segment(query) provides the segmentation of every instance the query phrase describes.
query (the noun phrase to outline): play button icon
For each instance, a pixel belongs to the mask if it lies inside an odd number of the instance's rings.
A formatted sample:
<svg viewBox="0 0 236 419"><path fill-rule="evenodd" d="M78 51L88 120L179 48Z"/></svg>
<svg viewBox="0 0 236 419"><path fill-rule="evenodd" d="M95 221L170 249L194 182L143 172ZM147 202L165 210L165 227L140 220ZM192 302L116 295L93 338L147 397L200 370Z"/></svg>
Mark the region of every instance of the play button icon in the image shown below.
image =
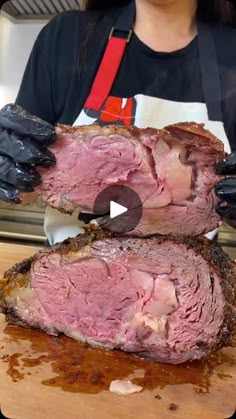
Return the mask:
<svg viewBox="0 0 236 419"><path fill-rule="evenodd" d="M115 218L120 215L128 211L128 208L125 207L113 201L111 201L110 204L110 217L111 219Z"/></svg>
<svg viewBox="0 0 236 419"><path fill-rule="evenodd" d="M135 229L139 223L142 217L143 209L142 202L137 193L133 190L131 188L120 185L116 185L105 188L96 198L93 209L93 214L95 214L96 222L102 227L115 233L124 234L129 232Z"/></svg>

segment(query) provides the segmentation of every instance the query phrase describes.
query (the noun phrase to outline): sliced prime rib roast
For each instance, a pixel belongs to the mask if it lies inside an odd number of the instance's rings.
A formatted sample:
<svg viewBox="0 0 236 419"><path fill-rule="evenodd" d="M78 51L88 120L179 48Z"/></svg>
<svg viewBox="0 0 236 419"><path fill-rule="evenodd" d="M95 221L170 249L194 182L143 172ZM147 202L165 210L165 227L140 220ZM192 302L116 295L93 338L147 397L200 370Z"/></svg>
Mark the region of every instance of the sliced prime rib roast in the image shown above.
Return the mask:
<svg viewBox="0 0 236 419"><path fill-rule="evenodd" d="M25 325L41 329L50 334L55 335L62 333L77 340L111 349L121 349L153 360L170 363L180 363L190 360L199 359L229 343L236 320L236 278L234 262L215 244L211 244L205 239L169 236L155 236L148 238L119 237L96 230L39 252L34 257L19 264L5 274L5 281L0 294L0 307L9 320Z"/></svg>
<svg viewBox="0 0 236 419"><path fill-rule="evenodd" d="M133 127L107 126L102 128L97 125L77 127L57 126L57 133L58 140L50 148L56 158L57 162L55 166L48 169L39 169L42 177L42 183L37 191L48 205L66 213L72 213L80 207L81 212L92 213L95 200L99 193L109 186L116 185L123 185L129 187L138 193L144 208L142 220L134 231L135 235L164 234L175 234L198 235L212 230L218 226L220 218L214 210L217 199L214 193L214 187L220 178L215 174L214 167L216 163L224 158L224 149L223 144L201 125L194 123L180 123L161 130L148 128L140 129Z"/></svg>

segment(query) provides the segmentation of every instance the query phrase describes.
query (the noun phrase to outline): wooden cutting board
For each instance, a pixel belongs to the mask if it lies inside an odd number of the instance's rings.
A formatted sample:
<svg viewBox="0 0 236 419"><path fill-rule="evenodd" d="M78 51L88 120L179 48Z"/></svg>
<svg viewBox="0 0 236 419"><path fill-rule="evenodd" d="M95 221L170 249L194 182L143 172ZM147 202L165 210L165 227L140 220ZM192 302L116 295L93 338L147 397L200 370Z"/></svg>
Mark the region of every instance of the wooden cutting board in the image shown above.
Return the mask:
<svg viewBox="0 0 236 419"><path fill-rule="evenodd" d="M236 408L236 347L225 349L203 361L181 366L173 366L149 363L120 352L105 351L84 346L65 337L53 338L41 332L6 326L4 316L0 316L0 404L2 412L7 418L18 419L145 419L183 418L188 419L222 419L231 417ZM30 247L4 244L0 244L0 275L13 264L33 254L38 249ZM127 396L119 396L108 392L109 384L113 379L128 379L143 386L143 393Z"/></svg>

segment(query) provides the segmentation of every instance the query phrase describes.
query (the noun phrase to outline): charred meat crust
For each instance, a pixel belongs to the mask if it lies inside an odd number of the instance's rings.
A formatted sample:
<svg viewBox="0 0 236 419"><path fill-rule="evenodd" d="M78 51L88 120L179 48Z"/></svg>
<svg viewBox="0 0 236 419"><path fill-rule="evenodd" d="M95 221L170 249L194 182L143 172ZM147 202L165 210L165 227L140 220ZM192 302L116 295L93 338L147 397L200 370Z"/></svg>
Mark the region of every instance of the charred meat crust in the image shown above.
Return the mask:
<svg viewBox="0 0 236 419"><path fill-rule="evenodd" d="M199 124L192 122L188 122L184 123L180 123L172 125L165 127L165 130L172 134L179 139L185 138L190 141L198 137L198 142L196 143L196 148L203 146L207 147L208 151L210 152L212 148L212 153L220 154L218 155L223 159L224 151L224 147L222 142L209 131L204 128L204 124ZM191 147L195 145L195 144L191 144Z"/></svg>
<svg viewBox="0 0 236 419"><path fill-rule="evenodd" d="M32 329L31 327L18 316L13 308L5 307L4 308L1 312L5 315L6 321L8 324L16 326L20 326L28 329ZM0 311L1 309L1 303L0 305Z"/></svg>
<svg viewBox="0 0 236 419"><path fill-rule="evenodd" d="M28 282L29 278L30 269L33 262L38 257L36 255L17 264L11 269L5 273L3 278L0 282L0 313L6 314L6 319L9 323L14 324L20 325L28 327L26 323L22 322L22 320L18 317L13 309L8 307L5 303L5 297L9 291L15 288L27 287Z"/></svg>
<svg viewBox="0 0 236 419"><path fill-rule="evenodd" d="M187 237L154 235L148 239L155 240L159 245L168 241L177 245L184 245L188 249L192 249L203 257L209 263L209 269L217 273L221 280L222 291L226 302L225 307L223 324L216 341L211 348L207 347L206 354L211 350L218 349L231 342L232 333L236 325L236 268L235 264L225 252L216 244L211 242L204 238L195 238ZM26 326L15 314L13 309L9 309L4 302L4 297L10 291L16 287L27 287L31 265L42 255L50 255L58 252L62 255L75 253L85 246L91 245L94 241L112 237L122 237L91 226L86 233L75 238L66 240L61 244L56 245L51 248L43 249L31 258L17 264L11 269L6 272L4 276L2 289L0 289L0 309L6 316L9 322Z"/></svg>
<svg viewBox="0 0 236 419"><path fill-rule="evenodd" d="M102 135L122 135L139 138L141 134L146 134L153 135L161 132L161 130L150 128L140 129L134 126L126 127L121 126L117 125L108 125L101 127L100 125L96 124L91 125L73 126L58 124L56 130L57 135L78 134L87 134Z"/></svg>
<svg viewBox="0 0 236 419"><path fill-rule="evenodd" d="M213 154L215 153L216 159L224 159L224 147L222 142L209 131L204 128L204 124L198 124L194 122L184 122L164 127L166 128L160 130L153 128L146 128L140 129L134 126L126 127L111 125L101 127L97 124L86 126L73 127L65 125L58 125L56 129L57 135L64 135L73 134L77 135L80 134L109 135L122 135L140 139L144 136L151 136L155 135L169 142L176 140L181 140L185 139L189 141L188 147L194 147L196 138L198 136L198 142L196 143L196 147L206 147Z"/></svg>

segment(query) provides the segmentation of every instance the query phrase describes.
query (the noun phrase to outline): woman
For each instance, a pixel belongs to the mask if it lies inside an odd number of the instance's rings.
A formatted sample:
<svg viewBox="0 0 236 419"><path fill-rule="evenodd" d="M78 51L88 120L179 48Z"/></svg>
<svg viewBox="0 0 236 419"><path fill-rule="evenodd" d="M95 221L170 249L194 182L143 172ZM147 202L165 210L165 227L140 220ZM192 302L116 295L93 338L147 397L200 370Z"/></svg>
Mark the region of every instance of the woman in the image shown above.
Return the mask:
<svg viewBox="0 0 236 419"><path fill-rule="evenodd" d="M102 125L111 123L128 125L160 127L181 121L204 122L211 132L223 141L226 151L236 150L236 51L234 47L236 39L236 30L230 27L235 13L233 4L223 0L134 0L100 1L92 0L87 2L87 12L74 11L57 16L41 32L33 48L16 102L28 111L55 125L59 123L82 125L96 122ZM81 232L77 214L71 217L62 214L48 207L45 219L45 231L51 245ZM217 209L230 225L236 225L235 199L236 195L236 182L233 178L222 181L215 190L222 199L222 203ZM5 161L5 173L2 168L2 180L1 195L3 199L8 195L10 183L17 187L17 181L9 180L9 172L14 169L11 161L19 161L11 149L11 160ZM223 173L236 173L236 158L234 154L217 169ZM32 172L28 183L33 186ZM28 142L25 146L25 156L29 147ZM10 141L10 130L5 135ZM12 197L16 191L11 187Z"/></svg>

